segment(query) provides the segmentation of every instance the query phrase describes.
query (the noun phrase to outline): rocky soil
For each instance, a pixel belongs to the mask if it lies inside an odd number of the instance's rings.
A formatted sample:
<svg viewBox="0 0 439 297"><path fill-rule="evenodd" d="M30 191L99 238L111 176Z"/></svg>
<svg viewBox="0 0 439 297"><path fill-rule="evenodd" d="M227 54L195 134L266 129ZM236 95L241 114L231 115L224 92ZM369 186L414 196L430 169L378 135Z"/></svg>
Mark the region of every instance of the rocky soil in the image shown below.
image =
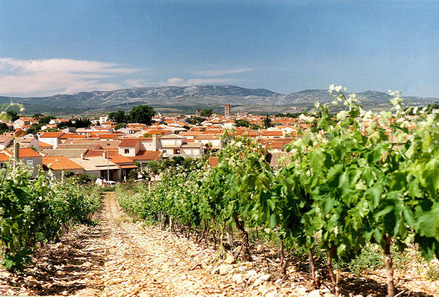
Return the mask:
<svg viewBox="0 0 439 297"><path fill-rule="evenodd" d="M210 248L199 245L185 238L157 228L136 223L123 213L116 201L113 193L107 193L103 199L103 206L97 217L99 224L93 227L82 226L69 232L60 243L46 245L40 249L34 260L34 264L19 275L12 274L4 270L0 270L0 295L103 296L322 296L333 297L328 288L311 291L307 273L291 265L286 279L282 279L276 272L276 259L268 260L256 254L254 262L237 262L231 255L222 261L218 257L218 252ZM343 274L343 294L350 296L385 296L385 280L379 272L367 278L353 278ZM426 281L415 273L411 275L401 275L398 282L399 296L435 296L439 290L438 283Z"/></svg>

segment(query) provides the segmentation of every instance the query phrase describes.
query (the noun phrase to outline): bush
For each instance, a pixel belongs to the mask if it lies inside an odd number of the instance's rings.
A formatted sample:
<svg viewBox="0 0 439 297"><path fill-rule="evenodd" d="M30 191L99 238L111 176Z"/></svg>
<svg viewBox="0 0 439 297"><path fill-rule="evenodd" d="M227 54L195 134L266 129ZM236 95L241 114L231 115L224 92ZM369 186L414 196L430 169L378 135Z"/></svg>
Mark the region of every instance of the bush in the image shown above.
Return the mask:
<svg viewBox="0 0 439 297"><path fill-rule="evenodd" d="M71 225L76 222L85 223L92 223L90 215L98 210L100 206L100 196L98 191L94 188L80 186L73 178L70 182L52 181L41 171L35 179L31 179L32 172L22 164L16 169L1 169L0 190L0 243L3 258L1 262L6 269L13 271L22 269L30 260L32 254L35 250L37 243L55 240L59 238L64 227Z"/></svg>

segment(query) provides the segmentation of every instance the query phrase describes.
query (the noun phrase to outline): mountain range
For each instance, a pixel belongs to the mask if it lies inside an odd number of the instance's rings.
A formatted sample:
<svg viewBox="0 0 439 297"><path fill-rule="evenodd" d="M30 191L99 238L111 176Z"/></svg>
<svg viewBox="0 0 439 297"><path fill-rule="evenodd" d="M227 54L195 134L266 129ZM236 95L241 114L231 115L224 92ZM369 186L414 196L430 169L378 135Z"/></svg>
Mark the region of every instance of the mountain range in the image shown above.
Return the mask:
<svg viewBox="0 0 439 297"><path fill-rule="evenodd" d="M45 97L0 97L0 105L10 101L23 104L28 115L37 112L56 115L97 114L120 109L128 110L137 105L144 104L154 107L158 112L167 113L184 113L193 114L197 108L211 108L218 113L223 113L224 104L230 104L232 113L239 112L262 113L295 112L311 109L315 101L323 103L335 100L326 90L306 90L289 94L281 94L265 89L251 89L230 85L201 85L184 87L171 86L163 87L147 87L123 89L111 91L102 91L82 92L75 94L61 94ZM364 108L376 110L388 108L391 97L388 93L375 91L358 92L356 97L361 100ZM405 104L412 106L421 106L439 102L439 98L411 97L404 97Z"/></svg>

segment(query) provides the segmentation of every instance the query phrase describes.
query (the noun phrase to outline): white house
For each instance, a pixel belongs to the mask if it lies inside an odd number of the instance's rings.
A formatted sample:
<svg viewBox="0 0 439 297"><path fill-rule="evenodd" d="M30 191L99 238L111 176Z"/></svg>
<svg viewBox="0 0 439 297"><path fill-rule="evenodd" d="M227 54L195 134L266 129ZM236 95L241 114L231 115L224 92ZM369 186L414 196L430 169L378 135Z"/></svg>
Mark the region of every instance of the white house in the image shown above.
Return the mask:
<svg viewBox="0 0 439 297"><path fill-rule="evenodd" d="M45 143L52 145L55 150L60 143L61 145L61 139L59 138L65 134L64 132L47 132L45 133L44 133L39 136L39 140Z"/></svg>
<svg viewBox="0 0 439 297"><path fill-rule="evenodd" d="M171 158L175 156L188 157L196 158L203 156L204 152L203 144L201 143L189 142L188 144L186 137L178 135L173 134L171 135L167 135L160 138L161 147L160 149L162 152L164 158Z"/></svg>

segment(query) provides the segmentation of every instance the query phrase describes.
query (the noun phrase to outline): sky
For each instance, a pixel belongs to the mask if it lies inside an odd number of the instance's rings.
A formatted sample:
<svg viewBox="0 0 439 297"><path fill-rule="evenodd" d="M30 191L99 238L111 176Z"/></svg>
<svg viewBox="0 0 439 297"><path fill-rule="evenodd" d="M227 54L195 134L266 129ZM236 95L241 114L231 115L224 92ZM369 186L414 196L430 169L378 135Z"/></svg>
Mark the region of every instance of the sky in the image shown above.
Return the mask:
<svg viewBox="0 0 439 297"><path fill-rule="evenodd" d="M83 91L110 90L133 87L198 85L203 84L230 84L248 88L264 88L284 94L310 89L327 89L330 84L342 85L352 92L400 90L403 94L439 98L439 0L247 0L79 0L53 1L16 0L0 2L0 96L45 96L63 93L71 94Z"/></svg>

